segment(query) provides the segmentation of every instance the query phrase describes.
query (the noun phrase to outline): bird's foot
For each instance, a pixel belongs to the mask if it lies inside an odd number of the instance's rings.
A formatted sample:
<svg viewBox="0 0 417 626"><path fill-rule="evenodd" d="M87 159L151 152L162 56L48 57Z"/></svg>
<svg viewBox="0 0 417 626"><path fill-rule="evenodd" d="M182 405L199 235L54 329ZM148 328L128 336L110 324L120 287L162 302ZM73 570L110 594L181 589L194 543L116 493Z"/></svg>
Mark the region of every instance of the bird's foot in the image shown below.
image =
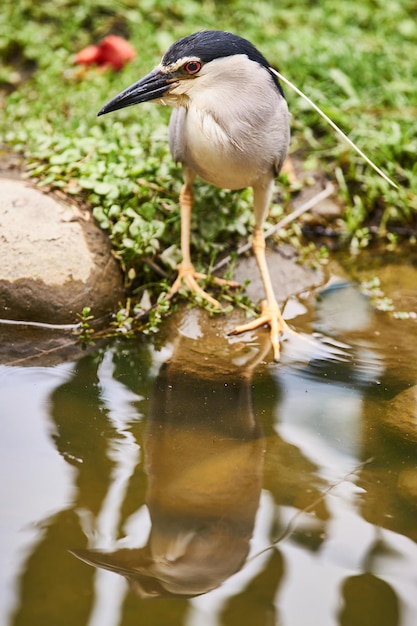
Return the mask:
<svg viewBox="0 0 417 626"><path fill-rule="evenodd" d="M193 266L184 266L180 264L178 267L178 275L171 288L168 293L167 298L170 299L185 285L189 290L216 308L221 308L221 304L214 298L201 288L197 281L207 279L207 275L196 271ZM234 288L240 287L238 283L234 281L230 281L216 277L211 277L211 279L215 284L223 287L226 286Z"/></svg>
<svg viewBox="0 0 417 626"><path fill-rule="evenodd" d="M269 307L265 301L261 305L261 315L257 318L245 324L240 325L230 332L229 335L234 335L254 330L264 325L269 325L270 329L270 338L273 350L274 360L278 362L280 359L280 337L285 333L299 335L290 328L283 318L278 304Z"/></svg>

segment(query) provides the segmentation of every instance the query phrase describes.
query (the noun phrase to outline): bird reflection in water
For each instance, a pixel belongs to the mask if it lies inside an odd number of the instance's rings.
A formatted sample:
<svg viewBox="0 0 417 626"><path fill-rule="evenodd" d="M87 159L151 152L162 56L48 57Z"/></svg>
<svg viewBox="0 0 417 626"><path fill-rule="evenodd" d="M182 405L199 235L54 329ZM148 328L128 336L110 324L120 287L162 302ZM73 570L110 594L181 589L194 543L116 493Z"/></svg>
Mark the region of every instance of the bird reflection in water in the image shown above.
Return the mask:
<svg viewBox="0 0 417 626"><path fill-rule="evenodd" d="M153 396L143 443L147 481L146 501L151 521L150 533L145 547L107 552L96 550L73 550L74 555L92 565L118 573L126 577L134 591L142 597L191 597L205 593L217 587L243 566L248 553L262 486L265 440L253 410L251 392L251 381L254 368L269 350L268 337L264 335L264 345L253 347L222 338L214 339L209 347L179 334L171 358L161 368L154 385Z"/></svg>

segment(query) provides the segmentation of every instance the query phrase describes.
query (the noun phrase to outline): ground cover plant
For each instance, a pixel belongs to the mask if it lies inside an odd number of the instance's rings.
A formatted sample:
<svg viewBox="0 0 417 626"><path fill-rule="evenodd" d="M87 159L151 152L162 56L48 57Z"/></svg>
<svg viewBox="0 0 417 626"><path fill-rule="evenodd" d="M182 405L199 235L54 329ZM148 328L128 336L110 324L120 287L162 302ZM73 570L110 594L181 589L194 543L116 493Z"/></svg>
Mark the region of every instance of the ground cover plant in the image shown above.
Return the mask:
<svg viewBox="0 0 417 626"><path fill-rule="evenodd" d="M173 41L196 30L213 27L233 31L251 40L278 69L314 100L401 188L396 192L363 163L304 101L286 89L292 117L292 151L300 153L306 169L320 167L335 183L345 210L337 228L346 245L367 245L373 236L387 237L391 246L399 233L414 242L417 207L417 104L416 61L417 28L415 0L353 0L338 2L304 0L250 3L246 0L186 0L176 4L163 0L40 0L4 0L0 14L0 81L1 103L0 129L2 144L24 155L25 171L41 186L70 195L87 208L110 237L125 274L130 293L139 301L145 290L153 302L165 290L178 258L179 220L177 201L182 179L180 168L173 163L166 138L170 109L148 103L97 119L95 114L108 99L149 71ZM192 236L193 258L205 265L249 235L252 227L251 191L227 192L201 184L197 193ZM93 67L85 70L73 65L76 52L112 33L127 38L137 51L137 57L118 73ZM281 216L294 190L284 178L269 220Z"/></svg>

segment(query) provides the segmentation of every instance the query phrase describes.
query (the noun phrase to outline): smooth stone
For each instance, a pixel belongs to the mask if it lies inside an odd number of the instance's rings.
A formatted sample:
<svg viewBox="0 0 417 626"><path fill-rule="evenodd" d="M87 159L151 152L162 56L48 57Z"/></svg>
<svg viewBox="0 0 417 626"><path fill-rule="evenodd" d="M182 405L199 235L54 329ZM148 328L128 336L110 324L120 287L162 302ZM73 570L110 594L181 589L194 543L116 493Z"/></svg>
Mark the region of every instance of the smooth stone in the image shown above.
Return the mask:
<svg viewBox="0 0 417 626"><path fill-rule="evenodd" d="M110 242L104 232L91 220L83 219L75 207L57 200L51 195L47 195L19 180L0 178L0 247L2 262L0 268L0 318L14 320L61 324L74 323L84 307L89 306L96 318L103 316L115 309L123 294L123 278L117 262L112 255Z"/></svg>

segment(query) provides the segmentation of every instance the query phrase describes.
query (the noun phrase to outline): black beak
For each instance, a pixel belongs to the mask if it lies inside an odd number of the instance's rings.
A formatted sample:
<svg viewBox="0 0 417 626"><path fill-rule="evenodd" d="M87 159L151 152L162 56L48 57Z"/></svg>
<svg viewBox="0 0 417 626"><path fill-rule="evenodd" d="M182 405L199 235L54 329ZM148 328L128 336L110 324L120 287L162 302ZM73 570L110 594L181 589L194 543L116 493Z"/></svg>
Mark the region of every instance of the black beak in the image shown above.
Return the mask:
<svg viewBox="0 0 417 626"><path fill-rule="evenodd" d="M97 114L98 116L130 106L152 100L162 98L173 85L174 82L172 74L162 72L158 69L154 69L147 75L140 80L124 90L103 106Z"/></svg>

